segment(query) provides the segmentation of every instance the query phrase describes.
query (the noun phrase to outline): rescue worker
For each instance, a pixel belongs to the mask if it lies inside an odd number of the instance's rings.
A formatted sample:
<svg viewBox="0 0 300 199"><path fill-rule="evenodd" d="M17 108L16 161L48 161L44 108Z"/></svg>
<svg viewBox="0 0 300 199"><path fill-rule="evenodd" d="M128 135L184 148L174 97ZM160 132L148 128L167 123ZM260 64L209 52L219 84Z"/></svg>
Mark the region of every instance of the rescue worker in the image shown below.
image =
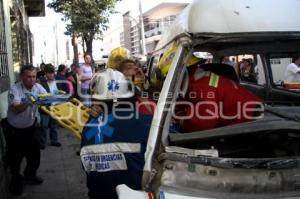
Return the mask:
<svg viewBox="0 0 300 199"><path fill-rule="evenodd" d="M239 83L222 75L218 75L213 72L202 69L205 68L209 68L209 65L217 65L215 64L204 64L202 68L197 62L189 66L188 70L189 72L188 88L187 92L186 99L193 104L193 106L189 106L181 110L181 115L191 115L192 117L188 119L180 120L179 122L183 132L189 132L205 130L250 121L256 112L255 110L261 103L261 99L243 87L239 85Z"/></svg>
<svg viewBox="0 0 300 199"><path fill-rule="evenodd" d="M144 86L143 87L145 77L141 67L139 67L135 61L131 59L124 59L119 65L118 70L121 72L135 84L139 90L143 90Z"/></svg>
<svg viewBox="0 0 300 199"><path fill-rule="evenodd" d="M110 68L121 71L120 70L122 69L119 67L133 67L134 64L134 71L135 75L129 74L125 74L125 76L129 78L139 89L139 90L143 90L144 88L144 83L145 77L141 67L139 67L137 62L132 59L131 59L129 51L125 48L121 47L114 48L111 52L109 57L107 66ZM128 70L128 73L132 73L132 71Z"/></svg>
<svg viewBox="0 0 300 199"><path fill-rule="evenodd" d="M181 105L176 108L176 115L174 118L176 122L171 127L183 132L191 132L205 130L245 122L251 120L256 112L254 109L260 105L261 105L261 99L244 88L239 85L234 69L228 65L222 64L205 64L207 60L195 57L194 55L191 55L185 60L188 71L188 89L184 99L180 99L179 101L187 101L192 103L192 106L183 106ZM161 70L164 77L166 76L169 70L175 50L171 49L170 51L166 52L159 62L159 67ZM179 123L179 129L176 123Z"/></svg>
<svg viewBox="0 0 300 199"><path fill-rule="evenodd" d="M133 189L141 190L141 185L144 162L144 153L145 153L149 130L152 118L152 113L146 108L147 104L143 103L135 92L134 85L120 72L109 68L104 71L98 73L93 77L91 87L93 103L91 110L90 117L82 133L82 141L80 154L83 167L87 175L87 180L88 194L91 199L97 199L101 198L110 199L116 199L117 195L115 189L118 184L125 184Z"/></svg>
<svg viewBox="0 0 300 199"><path fill-rule="evenodd" d="M121 62L125 59L129 59L130 57L130 53L126 48L120 47L116 47L118 48L114 48L110 53L107 63L107 67L110 68L119 70L118 69L118 67Z"/></svg>
<svg viewBox="0 0 300 199"><path fill-rule="evenodd" d="M175 55L177 48L172 46L163 53L160 58L158 64L153 64L153 66L149 69L152 71L149 71L149 78L146 78L146 81L144 86L146 91L152 95L156 95L153 93L157 93L157 91L161 91L162 87L163 87L163 83L171 65L171 63ZM156 97L152 97L156 100L158 100L158 98Z"/></svg>

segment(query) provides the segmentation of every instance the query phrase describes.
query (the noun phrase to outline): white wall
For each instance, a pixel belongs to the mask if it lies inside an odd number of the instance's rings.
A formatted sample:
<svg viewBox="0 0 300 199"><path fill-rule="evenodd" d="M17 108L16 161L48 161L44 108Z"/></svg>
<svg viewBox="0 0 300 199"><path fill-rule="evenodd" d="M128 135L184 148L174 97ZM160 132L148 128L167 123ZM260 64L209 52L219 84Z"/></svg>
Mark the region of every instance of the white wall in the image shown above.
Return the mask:
<svg viewBox="0 0 300 199"><path fill-rule="evenodd" d="M40 17L35 18L30 18L29 20L30 24L30 28L34 38L34 49L33 64L36 66L41 63L42 57L45 63L51 63L56 65L67 62L66 47L66 43L68 39L71 43L69 36L64 35L65 28L59 25L55 21L51 23L52 22L47 22L47 17L44 19ZM71 56L73 51L71 47L70 52ZM69 58L71 59L74 57L72 56Z"/></svg>
<svg viewBox="0 0 300 199"><path fill-rule="evenodd" d="M3 1L4 15L5 24L6 44L8 60L9 72L9 77L11 86L15 81L15 78L13 65L12 54L11 34L10 20L9 7L11 5L11 1ZM5 118L7 115L8 102L7 93L9 92L4 92L0 94L0 119L3 118Z"/></svg>
<svg viewBox="0 0 300 199"><path fill-rule="evenodd" d="M71 44L71 40L70 36L64 35L65 29L65 23L61 20L63 15L56 13L51 9L46 6L45 15L45 17L29 17L29 26L34 38L34 50L33 63L35 67L41 63L41 55L45 63L51 63L55 65L62 64L68 64L73 58L73 50L72 46L69 47L70 53L70 60L67 60L66 47L66 43L68 39L70 46ZM46 0L46 5L49 3L49 0Z"/></svg>
<svg viewBox="0 0 300 199"><path fill-rule="evenodd" d="M280 60L280 63L278 64L271 64L272 71L273 75L273 79L275 83L276 82L280 80L284 80L284 77L287 66L292 62L292 58L282 58L277 60Z"/></svg>
<svg viewBox="0 0 300 199"><path fill-rule="evenodd" d="M7 92L1 93L0 98L1 103L0 104L0 121L1 119L2 118L6 118L7 116L8 100L7 102L8 98L7 96L8 92L9 91L5 91Z"/></svg>
<svg viewBox="0 0 300 199"><path fill-rule="evenodd" d="M108 55L113 48L120 47L120 33L123 32L123 24L121 24L112 29L105 33L102 44L103 51L103 55L104 54Z"/></svg>

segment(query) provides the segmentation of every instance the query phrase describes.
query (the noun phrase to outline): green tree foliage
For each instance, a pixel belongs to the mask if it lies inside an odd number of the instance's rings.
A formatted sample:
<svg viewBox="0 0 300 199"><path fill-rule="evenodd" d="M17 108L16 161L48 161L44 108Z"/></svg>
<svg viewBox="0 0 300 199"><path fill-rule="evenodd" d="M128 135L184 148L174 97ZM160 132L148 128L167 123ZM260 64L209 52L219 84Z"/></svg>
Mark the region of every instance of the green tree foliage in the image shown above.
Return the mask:
<svg viewBox="0 0 300 199"><path fill-rule="evenodd" d="M57 12L63 14L64 18L63 19L66 23L67 35L73 35L83 38L86 45L87 52L90 53L92 52L92 43L94 38L99 37L101 38L103 31L107 30L109 21L108 19L110 15L115 13L114 8L116 3L122 0L53 0L53 2L48 4L48 7L53 8Z"/></svg>

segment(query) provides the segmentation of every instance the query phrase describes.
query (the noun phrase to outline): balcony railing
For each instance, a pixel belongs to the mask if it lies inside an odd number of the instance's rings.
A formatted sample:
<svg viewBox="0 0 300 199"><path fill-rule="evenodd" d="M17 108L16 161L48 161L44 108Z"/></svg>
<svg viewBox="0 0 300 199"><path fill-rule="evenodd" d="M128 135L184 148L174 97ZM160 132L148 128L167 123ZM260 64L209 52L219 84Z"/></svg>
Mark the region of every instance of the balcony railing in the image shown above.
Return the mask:
<svg viewBox="0 0 300 199"><path fill-rule="evenodd" d="M160 35L162 32L163 28L162 27L158 27L158 28L153 29L145 32L145 38L148 38L153 36Z"/></svg>

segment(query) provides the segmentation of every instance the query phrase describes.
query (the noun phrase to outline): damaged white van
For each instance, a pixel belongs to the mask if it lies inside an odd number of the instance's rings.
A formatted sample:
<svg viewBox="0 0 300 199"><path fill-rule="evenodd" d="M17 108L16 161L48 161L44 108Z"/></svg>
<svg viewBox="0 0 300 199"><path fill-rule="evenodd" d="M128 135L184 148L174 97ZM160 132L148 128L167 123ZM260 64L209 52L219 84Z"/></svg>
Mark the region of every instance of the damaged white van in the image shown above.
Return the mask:
<svg viewBox="0 0 300 199"><path fill-rule="evenodd" d="M296 198L300 196L300 88L295 87L290 88L284 78L284 73L287 65L291 63L292 58L300 53L300 0L195 0L181 13L172 27L163 36L152 56L148 67L147 80L148 90L157 95L157 107L150 131L145 159L143 182L144 190L139 192L133 191L122 185L118 186L119 198L154 198L158 199L213 198ZM172 115L172 104L176 103L180 95L184 95L187 87L185 58L190 54L207 58L213 63L223 63L225 57L235 70L234 74L241 85L262 99L265 106L260 118L244 123L196 132L186 133L177 132L170 133L173 120ZM170 57L170 63L167 73L158 65L160 59L171 48L175 49ZM241 64L246 60L250 60L253 67L252 79L249 71L243 71ZM222 76L222 69L207 69L219 71Z"/></svg>

